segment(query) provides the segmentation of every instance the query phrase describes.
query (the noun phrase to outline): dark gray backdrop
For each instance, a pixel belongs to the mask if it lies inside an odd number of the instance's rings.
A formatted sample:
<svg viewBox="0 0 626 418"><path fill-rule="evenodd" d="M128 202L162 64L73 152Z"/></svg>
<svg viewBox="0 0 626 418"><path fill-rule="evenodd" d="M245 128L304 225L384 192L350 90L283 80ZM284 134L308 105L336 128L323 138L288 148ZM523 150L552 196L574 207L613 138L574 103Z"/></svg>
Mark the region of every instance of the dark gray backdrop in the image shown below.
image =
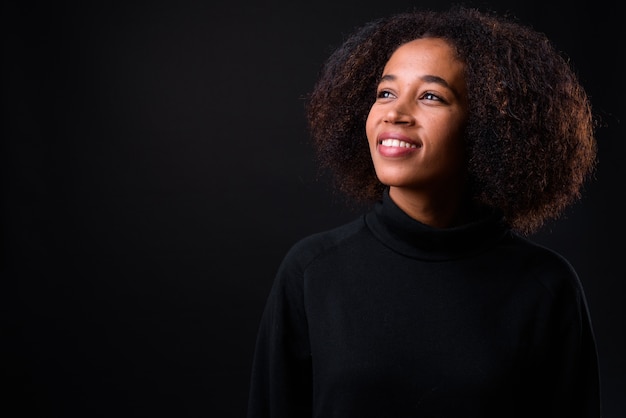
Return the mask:
<svg viewBox="0 0 626 418"><path fill-rule="evenodd" d="M212 2L150 1L23 4L3 2L2 246L2 284L0 290L2 376L8 398L0 407L18 406L18 417L242 417L245 413L250 366L257 324L276 269L288 246L305 235L352 219L359 210L346 207L316 175L303 117L303 101L325 56L356 26L368 20L417 5L446 8L447 2L423 1ZM567 256L579 273L586 290L599 347L606 418L623 417L626 410L623 241L624 141L624 22L608 0L550 6L547 1L506 1L473 3L512 13L550 36L570 56L606 125L599 130L600 163L596 181L586 189L583 200L535 238Z"/></svg>

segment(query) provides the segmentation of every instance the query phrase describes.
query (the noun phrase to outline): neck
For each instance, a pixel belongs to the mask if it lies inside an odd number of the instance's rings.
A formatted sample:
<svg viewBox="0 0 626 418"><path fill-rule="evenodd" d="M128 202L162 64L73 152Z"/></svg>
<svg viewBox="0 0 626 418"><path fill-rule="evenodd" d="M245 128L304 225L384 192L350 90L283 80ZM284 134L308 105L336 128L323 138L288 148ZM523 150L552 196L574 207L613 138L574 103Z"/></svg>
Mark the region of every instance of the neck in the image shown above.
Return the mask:
<svg viewBox="0 0 626 418"><path fill-rule="evenodd" d="M422 191L418 191L395 187L391 187L389 191L389 195L399 208L412 218L422 223L435 228L448 228L464 224L470 221L472 216L472 207L468 199L464 199L462 194L454 194L446 193L440 196L435 196L431 193L426 193Z"/></svg>

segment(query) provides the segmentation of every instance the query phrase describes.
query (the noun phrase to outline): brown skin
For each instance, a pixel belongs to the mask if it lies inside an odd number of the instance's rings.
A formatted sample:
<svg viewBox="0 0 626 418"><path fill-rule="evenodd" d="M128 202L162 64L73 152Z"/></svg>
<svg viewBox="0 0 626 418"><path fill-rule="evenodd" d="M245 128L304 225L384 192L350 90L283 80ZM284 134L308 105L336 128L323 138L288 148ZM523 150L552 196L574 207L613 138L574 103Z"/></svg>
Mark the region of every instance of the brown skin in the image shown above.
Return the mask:
<svg viewBox="0 0 626 418"><path fill-rule="evenodd" d="M463 64L468 116L462 131L463 143L460 147L466 166L466 197L459 200L472 202L472 207L497 209L503 213L505 222L514 230L523 234L535 233L546 221L558 218L567 207L580 198L584 183L593 175L596 164L595 121L588 98L569 62L544 35L511 19L472 9L454 6L448 11L416 11L388 17L371 23L356 31L329 57L307 102L307 118L320 169L331 172L336 189L359 204L377 201L386 185L378 177L366 139L365 126L384 70L390 57L401 46L416 39L429 38L445 39L457 60ZM461 222L454 213L460 204L437 197L437 212L449 204L452 208L437 224L446 225ZM425 213L434 211L434 199L430 207L413 208Z"/></svg>
<svg viewBox="0 0 626 418"><path fill-rule="evenodd" d="M385 66L377 91L377 98L370 110L366 124L366 131L376 175L381 182L390 187L390 196L407 214L423 223L436 227L449 227L467 220L464 211L466 202L462 200L466 193L466 168L462 134L468 111L463 63L458 60L449 44L438 38L423 38L406 43L395 51Z"/></svg>

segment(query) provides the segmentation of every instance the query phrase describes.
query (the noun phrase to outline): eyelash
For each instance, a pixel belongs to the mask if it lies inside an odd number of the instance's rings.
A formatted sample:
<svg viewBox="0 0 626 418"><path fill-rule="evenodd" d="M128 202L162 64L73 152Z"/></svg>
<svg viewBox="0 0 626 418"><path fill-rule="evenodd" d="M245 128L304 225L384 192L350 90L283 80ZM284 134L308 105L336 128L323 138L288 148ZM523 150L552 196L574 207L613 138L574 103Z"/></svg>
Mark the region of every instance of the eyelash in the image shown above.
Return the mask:
<svg viewBox="0 0 626 418"><path fill-rule="evenodd" d="M426 92L419 98L426 98L426 96L430 96L436 100L438 101L442 101L444 100L440 97L430 92Z"/></svg>
<svg viewBox="0 0 626 418"><path fill-rule="evenodd" d="M419 97L420 101L422 99L440 101L444 101L442 98L435 94L430 92L425 92ZM387 90L382 90L377 93L377 98L386 98L390 97L387 95L392 95L394 94Z"/></svg>

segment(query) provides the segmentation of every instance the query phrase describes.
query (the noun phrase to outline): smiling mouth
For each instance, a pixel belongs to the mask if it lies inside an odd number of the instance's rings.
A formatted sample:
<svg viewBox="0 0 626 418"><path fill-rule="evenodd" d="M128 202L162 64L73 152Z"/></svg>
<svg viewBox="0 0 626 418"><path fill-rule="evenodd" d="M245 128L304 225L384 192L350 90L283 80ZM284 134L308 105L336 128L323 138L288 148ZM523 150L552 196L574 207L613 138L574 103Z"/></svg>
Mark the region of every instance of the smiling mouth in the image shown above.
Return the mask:
<svg viewBox="0 0 626 418"><path fill-rule="evenodd" d="M382 139L384 140L380 141L380 145L387 146L387 147L406 148L415 148L419 147L416 144L396 139Z"/></svg>

